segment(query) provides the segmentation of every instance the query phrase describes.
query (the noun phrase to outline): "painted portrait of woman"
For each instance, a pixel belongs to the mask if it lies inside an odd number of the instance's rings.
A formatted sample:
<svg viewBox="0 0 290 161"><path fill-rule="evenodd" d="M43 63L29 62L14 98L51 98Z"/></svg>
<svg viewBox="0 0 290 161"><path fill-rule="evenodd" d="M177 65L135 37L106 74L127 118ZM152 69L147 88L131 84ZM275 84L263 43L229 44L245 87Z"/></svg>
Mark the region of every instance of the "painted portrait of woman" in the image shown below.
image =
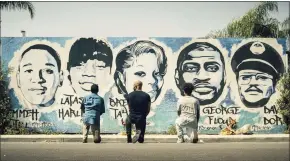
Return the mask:
<svg viewBox="0 0 290 161"><path fill-rule="evenodd" d="M119 93L124 95L128 94L133 91L133 83L139 79L143 84L142 90L150 95L151 99L151 102L155 102L159 95L162 89L164 82L164 77L166 73L167 65L167 60L164 49L160 46L150 41L145 40L141 40L134 43L124 48L117 54L116 61L116 69L114 75L114 79Z"/></svg>

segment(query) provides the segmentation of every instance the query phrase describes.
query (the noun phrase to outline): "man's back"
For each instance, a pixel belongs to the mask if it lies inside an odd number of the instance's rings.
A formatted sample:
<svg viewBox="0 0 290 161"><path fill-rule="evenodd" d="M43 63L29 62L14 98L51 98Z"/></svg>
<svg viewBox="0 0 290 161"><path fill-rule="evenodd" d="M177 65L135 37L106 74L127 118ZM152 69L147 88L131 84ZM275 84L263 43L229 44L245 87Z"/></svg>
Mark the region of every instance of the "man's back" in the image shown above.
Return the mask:
<svg viewBox="0 0 290 161"><path fill-rule="evenodd" d="M181 111L180 118L185 121L198 121L199 117L199 103L197 99L191 96L183 96L185 97L181 97L178 102L178 107L176 108Z"/></svg>
<svg viewBox="0 0 290 161"><path fill-rule="evenodd" d="M84 97L82 106L83 106L85 112L84 115L84 121L87 123L91 124L95 124L97 120L95 119L99 119L100 115L104 112L105 108L104 107L104 102L103 98L99 96L96 94L93 93L89 95L85 97Z"/></svg>
<svg viewBox="0 0 290 161"><path fill-rule="evenodd" d="M129 107L130 115L142 116L146 116L148 111L148 106L151 101L150 96L146 93L142 91L134 91L129 94L127 100L128 98L128 103Z"/></svg>

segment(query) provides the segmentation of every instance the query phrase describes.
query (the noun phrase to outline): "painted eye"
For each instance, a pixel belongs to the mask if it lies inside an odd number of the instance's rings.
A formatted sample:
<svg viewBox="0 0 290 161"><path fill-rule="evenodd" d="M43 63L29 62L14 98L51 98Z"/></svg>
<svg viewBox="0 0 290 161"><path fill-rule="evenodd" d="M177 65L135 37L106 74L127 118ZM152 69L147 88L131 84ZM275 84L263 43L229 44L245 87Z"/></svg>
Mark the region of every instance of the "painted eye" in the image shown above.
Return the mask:
<svg viewBox="0 0 290 161"><path fill-rule="evenodd" d="M159 72L155 72L154 74L155 76L159 76L160 77L164 75Z"/></svg>
<svg viewBox="0 0 290 161"><path fill-rule="evenodd" d="M216 65L210 65L206 67L206 70L210 72L215 72L219 70L219 67Z"/></svg>
<svg viewBox="0 0 290 161"><path fill-rule="evenodd" d="M246 76L242 76L242 80L247 80L251 78L253 76L249 75L244 75Z"/></svg>
<svg viewBox="0 0 290 161"><path fill-rule="evenodd" d="M31 69L29 69L24 71L27 73L30 73L34 70Z"/></svg>
<svg viewBox="0 0 290 161"><path fill-rule="evenodd" d="M140 77L142 77L146 76L146 73L142 71L138 71L140 72L137 72L134 74Z"/></svg>
<svg viewBox="0 0 290 161"><path fill-rule="evenodd" d="M257 76L257 80L265 80L269 78L265 76Z"/></svg>
<svg viewBox="0 0 290 161"><path fill-rule="evenodd" d="M95 66L100 69L104 69L106 67L104 66L98 65L100 66Z"/></svg>
<svg viewBox="0 0 290 161"><path fill-rule="evenodd" d="M49 74L53 74L53 70L49 69L46 69L45 72Z"/></svg>
<svg viewBox="0 0 290 161"><path fill-rule="evenodd" d="M190 65L186 65L185 67L184 65L184 71L187 72L197 72L198 71L198 67Z"/></svg>
<svg viewBox="0 0 290 161"><path fill-rule="evenodd" d="M76 69L81 70L84 68L85 64L86 63L81 62L80 65L76 66L75 65Z"/></svg>
<svg viewBox="0 0 290 161"><path fill-rule="evenodd" d="M77 71L78 70L81 70L83 66L76 66Z"/></svg>

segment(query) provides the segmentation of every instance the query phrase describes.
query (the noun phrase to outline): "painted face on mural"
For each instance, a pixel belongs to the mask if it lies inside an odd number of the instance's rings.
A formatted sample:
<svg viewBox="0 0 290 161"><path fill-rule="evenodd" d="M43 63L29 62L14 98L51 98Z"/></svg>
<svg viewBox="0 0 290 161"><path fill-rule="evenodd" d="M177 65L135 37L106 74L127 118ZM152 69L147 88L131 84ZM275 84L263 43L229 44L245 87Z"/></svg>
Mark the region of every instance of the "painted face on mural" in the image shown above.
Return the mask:
<svg viewBox="0 0 290 161"><path fill-rule="evenodd" d="M123 94L127 94L133 91L133 85L135 81L140 80L143 84L142 90L150 95L152 102L156 101L160 93L163 86L164 80L164 76L166 72L167 62L163 48L149 41L139 41L121 50L117 56L116 61L115 81L118 88L119 92Z"/></svg>
<svg viewBox="0 0 290 161"><path fill-rule="evenodd" d="M62 84L62 72L60 72L60 60L55 50L48 46L44 45L34 45L26 50L22 55L17 76L18 87L20 88L24 96L27 101L34 105L45 106L49 106L55 101L54 97L58 87Z"/></svg>
<svg viewBox="0 0 290 161"><path fill-rule="evenodd" d="M233 69L236 74L238 87L241 99L242 102L248 107L252 108L259 107L263 107L269 100L272 95L275 91L275 86L280 74L282 74L284 71L283 61L275 49L267 44L260 42L251 42L244 45L238 49L232 59L231 65Z"/></svg>
<svg viewBox="0 0 290 161"><path fill-rule="evenodd" d="M70 53L68 65L69 79L74 90L78 96L83 97L90 93L91 85L97 83L100 88L100 90L104 90L108 85L108 81L111 70L112 62L112 51L110 47L105 42L96 40L91 38L87 39L85 38L81 38L75 42L71 48Z"/></svg>
<svg viewBox="0 0 290 161"><path fill-rule="evenodd" d="M274 94L273 80L273 76L263 72L256 70L240 70L242 71L239 71L238 85L242 100L248 102L248 104L258 104L265 101L269 99L273 92Z"/></svg>
<svg viewBox="0 0 290 161"><path fill-rule="evenodd" d="M225 82L224 83L225 70L223 58L219 50L210 44L206 43L195 43L190 45L183 50L181 52L178 59L176 73L175 75L176 83L180 90L183 96L182 90L184 83L193 83L194 87L192 94L193 97L199 99L201 105L204 105L214 103L218 99L222 92Z"/></svg>
<svg viewBox="0 0 290 161"><path fill-rule="evenodd" d="M142 88L145 92L149 94L151 98L155 100L157 95L163 84L163 75L160 74L156 57L153 53L147 53L149 54L142 53L135 62L131 68L128 68L124 70L124 74L126 78L130 78L125 82L125 86L127 90L128 94L129 93L133 91L133 85L136 80L139 80L144 84Z"/></svg>

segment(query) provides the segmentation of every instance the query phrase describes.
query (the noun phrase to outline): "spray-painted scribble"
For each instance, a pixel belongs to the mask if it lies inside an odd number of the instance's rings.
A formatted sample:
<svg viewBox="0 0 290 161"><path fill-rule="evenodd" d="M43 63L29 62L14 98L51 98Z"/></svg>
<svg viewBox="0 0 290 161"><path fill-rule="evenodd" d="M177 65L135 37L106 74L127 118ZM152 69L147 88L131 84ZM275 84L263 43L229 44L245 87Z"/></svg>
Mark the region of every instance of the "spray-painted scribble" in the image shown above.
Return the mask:
<svg viewBox="0 0 290 161"><path fill-rule="evenodd" d="M272 47L268 44L261 42L257 41L253 41L246 44L239 48L234 54L231 63L232 68L236 75L237 82L241 100L247 107L251 108L262 107L267 104L270 98L275 91L275 87L281 75L284 71L284 67L283 62L278 52Z"/></svg>
<svg viewBox="0 0 290 161"><path fill-rule="evenodd" d="M182 96L184 91L182 90L184 83L190 83L192 82L195 88L191 95L199 100L201 105L204 105L213 103L219 98L223 91L225 84L225 62L222 54L220 50L215 46L207 42L197 42L189 45L182 50L179 54L177 61L177 67L175 71L175 76L176 84L180 90Z"/></svg>

